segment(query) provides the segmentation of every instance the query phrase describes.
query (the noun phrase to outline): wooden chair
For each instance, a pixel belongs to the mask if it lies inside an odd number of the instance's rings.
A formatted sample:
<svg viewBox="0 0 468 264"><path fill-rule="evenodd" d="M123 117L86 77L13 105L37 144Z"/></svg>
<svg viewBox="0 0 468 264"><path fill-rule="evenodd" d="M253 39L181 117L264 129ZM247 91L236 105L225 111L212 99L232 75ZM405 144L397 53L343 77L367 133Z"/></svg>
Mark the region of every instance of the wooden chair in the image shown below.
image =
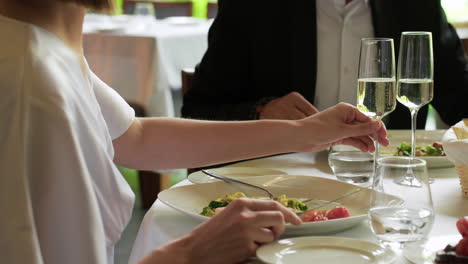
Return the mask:
<svg viewBox="0 0 468 264"><path fill-rule="evenodd" d="M180 2L159 1L141 0L125 0L124 2L123 9L125 14L133 14L135 9L135 5L138 3L149 3L153 4L155 10L156 18L161 19L168 17L175 16L192 16L193 10L193 5L192 1Z"/></svg>
<svg viewBox="0 0 468 264"><path fill-rule="evenodd" d="M182 85L182 94L185 95L192 87L194 72L194 68L185 68L181 71Z"/></svg>
<svg viewBox="0 0 468 264"><path fill-rule="evenodd" d="M208 2L207 5L207 18L215 18L217 14L218 10L218 3L210 2Z"/></svg>
<svg viewBox="0 0 468 264"><path fill-rule="evenodd" d="M463 39L462 41L464 46L465 52L465 53L468 57L468 39Z"/></svg>

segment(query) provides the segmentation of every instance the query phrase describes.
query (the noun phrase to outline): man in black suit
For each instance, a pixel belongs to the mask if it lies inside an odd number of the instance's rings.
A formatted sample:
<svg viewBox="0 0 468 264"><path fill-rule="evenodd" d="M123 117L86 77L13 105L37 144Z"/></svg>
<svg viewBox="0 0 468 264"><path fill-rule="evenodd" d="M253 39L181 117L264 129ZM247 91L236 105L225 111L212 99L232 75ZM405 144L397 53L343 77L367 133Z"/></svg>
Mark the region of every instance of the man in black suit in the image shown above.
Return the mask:
<svg viewBox="0 0 468 264"><path fill-rule="evenodd" d="M320 38L324 33L319 30L325 26L316 21L321 17L327 18L319 7L319 3L328 5L329 1L338 6L340 0L248 1L224 0L219 3L218 15L209 32L209 46L201 62L196 68L192 88L184 96L182 116L193 118L220 120L243 120L269 118L296 119L316 113L319 93L326 97L328 92L340 94L346 84L339 87L326 87L327 82L319 87L317 82L326 72L320 71L323 64L327 64L327 58L323 52L334 55L327 46L326 40ZM340 6L339 13L354 2L364 1L364 15L366 7L370 30L370 37L389 37L395 39L395 53L398 57L400 34L404 31L429 31L433 33L434 56L434 98L431 103L439 113L443 121L450 125L468 116L468 67L463 48L455 30L447 21L439 0L341 0L346 7ZM407 108L398 103L397 109L389 115L386 121L388 128L410 128L410 115ZM418 128L424 128L427 112L427 106L420 110L418 117ZM333 82L333 73L340 81L340 72L329 72L328 82ZM350 31L362 29L366 24L357 23ZM346 87L356 93L355 82ZM344 51L348 54L359 53L359 49ZM355 104L355 100L349 99L348 103ZM335 104L342 99L338 95ZM357 60L351 70L357 67ZM367 33L364 29L360 36ZM330 32L337 28L331 27Z"/></svg>

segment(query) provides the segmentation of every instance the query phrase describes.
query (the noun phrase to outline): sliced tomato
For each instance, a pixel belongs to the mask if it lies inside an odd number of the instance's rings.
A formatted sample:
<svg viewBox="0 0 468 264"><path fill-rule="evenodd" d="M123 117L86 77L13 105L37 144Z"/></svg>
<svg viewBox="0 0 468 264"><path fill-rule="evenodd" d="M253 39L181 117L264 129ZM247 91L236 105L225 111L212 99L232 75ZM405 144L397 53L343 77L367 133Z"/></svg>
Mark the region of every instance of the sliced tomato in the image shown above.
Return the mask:
<svg viewBox="0 0 468 264"><path fill-rule="evenodd" d="M467 218L466 216L461 218L457 221L456 225L460 233L464 238L468 237L468 216Z"/></svg>
<svg viewBox="0 0 468 264"><path fill-rule="evenodd" d="M327 210L312 210L305 212L301 217L301 219L305 222L311 222L328 220L328 218L326 216L328 212Z"/></svg>
<svg viewBox="0 0 468 264"><path fill-rule="evenodd" d="M317 215L313 217L310 222L325 221L329 219L325 216L321 215Z"/></svg>
<svg viewBox="0 0 468 264"><path fill-rule="evenodd" d="M350 215L350 214L346 207L341 206L331 209L326 215L326 217L329 219L335 219L349 217Z"/></svg>

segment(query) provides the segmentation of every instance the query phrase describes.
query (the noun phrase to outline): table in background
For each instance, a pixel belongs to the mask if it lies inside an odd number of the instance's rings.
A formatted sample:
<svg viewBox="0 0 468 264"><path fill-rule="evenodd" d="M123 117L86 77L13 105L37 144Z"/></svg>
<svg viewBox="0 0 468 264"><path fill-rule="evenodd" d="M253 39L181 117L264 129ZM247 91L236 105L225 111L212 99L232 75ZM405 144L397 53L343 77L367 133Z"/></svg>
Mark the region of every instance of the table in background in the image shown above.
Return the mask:
<svg viewBox="0 0 468 264"><path fill-rule="evenodd" d="M157 200L146 214L139 230L132 252L129 263L133 264L153 250L168 242L187 234L200 222L165 205ZM433 169L429 170L430 176L434 177L435 181L431 186L436 216L430 236L453 235L458 234L455 224L457 219L464 215L468 215L468 201L462 197L458 177L453 167L451 168ZM300 153L280 155L237 163L229 166L269 168L281 170L291 175L317 176L335 179L328 165L326 150L318 153ZM367 240L377 242L369 227L367 221L363 222L353 228L331 235ZM190 184L189 180L184 180L178 186Z"/></svg>
<svg viewBox="0 0 468 264"><path fill-rule="evenodd" d="M194 18L186 23L168 20L157 20L152 17L128 16L109 16L90 14L86 16L83 30L84 34L84 47L85 55L90 66L93 71L128 101L137 103L145 107L149 116L174 117L174 112L171 89L181 89L181 69L186 68L193 68L201 59L207 47L207 34L212 21Z"/></svg>

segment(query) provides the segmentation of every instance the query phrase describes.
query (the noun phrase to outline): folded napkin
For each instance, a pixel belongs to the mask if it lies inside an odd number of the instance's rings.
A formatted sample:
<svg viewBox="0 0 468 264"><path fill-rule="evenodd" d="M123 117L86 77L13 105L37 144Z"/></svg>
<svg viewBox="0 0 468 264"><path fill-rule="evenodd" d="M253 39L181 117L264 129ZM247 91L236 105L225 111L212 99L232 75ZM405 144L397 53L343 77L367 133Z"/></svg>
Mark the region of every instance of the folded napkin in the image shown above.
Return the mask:
<svg viewBox="0 0 468 264"><path fill-rule="evenodd" d="M447 130L442 139L443 147L448 159L457 165L463 165L468 166L468 119L463 119L465 120L461 121L454 126Z"/></svg>

